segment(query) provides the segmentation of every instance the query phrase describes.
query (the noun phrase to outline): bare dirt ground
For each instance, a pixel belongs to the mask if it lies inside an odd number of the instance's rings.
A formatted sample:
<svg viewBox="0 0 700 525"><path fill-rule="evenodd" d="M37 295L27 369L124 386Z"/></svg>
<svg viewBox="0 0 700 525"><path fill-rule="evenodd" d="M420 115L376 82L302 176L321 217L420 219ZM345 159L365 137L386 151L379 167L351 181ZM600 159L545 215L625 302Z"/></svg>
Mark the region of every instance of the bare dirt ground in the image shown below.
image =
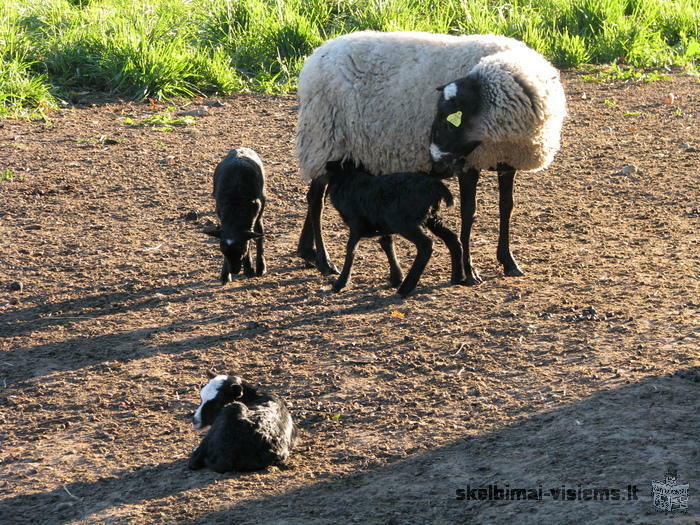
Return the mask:
<svg viewBox="0 0 700 525"><path fill-rule="evenodd" d="M342 294L330 294L329 279L304 266L294 253L305 209L305 189L297 174L293 145L295 97L241 95L223 99L193 125L163 129L125 124L165 112L165 105L119 103L81 104L51 114L51 122L0 121L0 171L13 176L0 182L0 518L3 523L532 523L698 523L700 512L700 336L698 279L700 275L700 83L685 75L649 84L583 82L579 73L565 74L570 111L559 156L548 171L517 177L512 247L527 275L505 279L496 262L497 196L495 175L485 172L479 188L480 214L473 233L475 262L486 282L476 287L449 286L448 251L440 243L413 296L400 301L386 285L388 266L376 242L361 242L351 287ZM303 438L287 466L256 473L222 475L186 469L186 458L200 438L189 423L208 370L237 373L289 399ZM200 231L215 220L210 192L213 168L231 146L256 148L268 168L268 275L220 286L218 246ZM678 483L691 483L688 514L654 512L650 481L663 479L668 467L677 468ZM543 488L541 501L472 501L472 487ZM555 493L564 489L619 489L618 501L557 501ZM324 219L331 255L340 264L347 232L331 208ZM410 264L412 249L402 241L397 244L404 267ZM638 170L626 175L613 174L632 163ZM206 101L194 101L176 110L199 108ZM628 485L636 486L638 499L629 499ZM446 213L456 229L458 211ZM668 93L676 94L672 104L661 102Z"/></svg>

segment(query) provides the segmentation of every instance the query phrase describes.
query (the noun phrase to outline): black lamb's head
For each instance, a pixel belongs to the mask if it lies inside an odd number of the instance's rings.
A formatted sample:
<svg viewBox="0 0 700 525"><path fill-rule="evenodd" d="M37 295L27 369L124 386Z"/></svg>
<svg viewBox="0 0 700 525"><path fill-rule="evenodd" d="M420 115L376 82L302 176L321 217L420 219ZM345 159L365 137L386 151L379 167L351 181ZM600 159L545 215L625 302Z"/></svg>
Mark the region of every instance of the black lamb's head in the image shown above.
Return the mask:
<svg viewBox="0 0 700 525"><path fill-rule="evenodd" d="M222 233L222 229L216 229L205 232L214 237L220 238L220 250L227 261L229 265L231 273L236 274L240 273L243 258L248 254L249 246L249 240L258 238L263 236L263 234L247 230L235 232L228 234Z"/></svg>
<svg viewBox="0 0 700 525"><path fill-rule="evenodd" d="M193 427L197 430L210 426L217 417L225 405L243 397L243 390L241 378L233 375L216 375L209 373L211 379L200 391L201 404L193 415Z"/></svg>

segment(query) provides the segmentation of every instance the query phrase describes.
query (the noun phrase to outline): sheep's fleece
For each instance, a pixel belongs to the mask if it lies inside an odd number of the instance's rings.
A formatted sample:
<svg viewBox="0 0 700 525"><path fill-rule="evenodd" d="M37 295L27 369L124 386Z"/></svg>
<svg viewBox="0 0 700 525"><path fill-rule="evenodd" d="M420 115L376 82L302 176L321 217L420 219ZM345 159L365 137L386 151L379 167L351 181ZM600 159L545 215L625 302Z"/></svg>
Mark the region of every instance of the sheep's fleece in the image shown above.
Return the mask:
<svg viewBox="0 0 700 525"><path fill-rule="evenodd" d="M440 94L436 88L472 73L482 79L487 106L474 133L484 141L469 157L468 164L479 169L493 168L499 161L521 170L540 170L548 165L559 148L561 128L566 112L565 99L558 72L540 55L521 42L507 37L492 35L455 36L417 32L391 32L361 31L339 37L323 44L306 61L299 76L299 114L296 143L302 178L307 182L324 174L326 162L350 158L374 174L404 171L430 171L430 132ZM523 89L523 84L533 99L533 104ZM516 83L510 75L517 75L521 84Z"/></svg>

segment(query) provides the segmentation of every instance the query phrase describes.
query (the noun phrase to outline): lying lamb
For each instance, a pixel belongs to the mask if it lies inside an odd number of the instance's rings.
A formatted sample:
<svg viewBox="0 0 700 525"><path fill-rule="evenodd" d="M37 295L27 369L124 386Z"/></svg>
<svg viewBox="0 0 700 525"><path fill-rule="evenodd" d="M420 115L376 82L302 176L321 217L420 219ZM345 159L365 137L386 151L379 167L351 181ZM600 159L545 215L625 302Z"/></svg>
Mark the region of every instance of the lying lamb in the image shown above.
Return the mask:
<svg viewBox="0 0 700 525"><path fill-rule="evenodd" d="M220 239L220 250L224 257L221 275L222 285L231 281L231 274L239 274L242 265L246 277L261 276L267 271L264 256L264 236L262 218L266 200L264 167L257 153L251 149L242 147L230 150L228 154L217 166L214 173L213 196L216 201L216 211L222 226L206 233ZM256 270L253 271L248 241L255 238L256 246Z"/></svg>
<svg viewBox="0 0 700 525"><path fill-rule="evenodd" d="M283 400L277 396L260 392L256 387L236 376L210 374L211 380L200 391L201 403L194 415L193 425L196 430L212 426L198 447L190 455L188 466L192 471L206 467L217 472L258 470L273 464L279 464L286 461L297 439L296 427Z"/></svg>
<svg viewBox="0 0 700 525"><path fill-rule="evenodd" d="M461 243L455 234L442 223L439 213L440 202L444 201L448 207L453 204L453 198L446 186L437 178L426 173L414 172L389 174L378 177L354 167L351 161L344 162L329 162L326 167L330 200L350 230L344 266L333 286L335 292L342 290L348 282L357 244L361 238L380 236L380 245L387 255L390 267L390 283L392 287L398 286L397 293L405 298L414 289L432 253L432 240L424 233L424 226L444 241L450 251L452 268L451 279L452 284L462 283L465 279ZM414 244L417 250L417 255L405 279L394 252L391 234L399 234Z"/></svg>
<svg viewBox="0 0 700 525"><path fill-rule="evenodd" d="M512 206L513 181L516 170L541 170L548 166L559 148L561 127L566 113L565 98L558 72L540 55L521 42L503 36L489 35L454 36L414 32L393 32L359 31L330 40L319 47L306 61L300 73L298 85L299 113L296 143L302 178L310 184L307 196L308 210L298 245L299 256L325 273L335 273L323 242L321 223L326 185L324 176L327 162L351 159L376 175L405 171L428 171L432 163L443 164L447 177L455 166L447 154L460 153L468 170L459 172L462 224L461 241L464 246L467 283L472 284L480 281L469 256L469 239L476 206L475 193L480 169L498 170L501 214L498 255L507 276L522 274L509 249L509 223ZM454 124L461 136L469 138L458 153L444 149L431 138L433 127L459 111L471 117ZM460 79L468 77L479 85L478 99L463 97ZM461 109L435 115L438 100L459 103ZM441 93L436 92L437 86L446 86Z"/></svg>

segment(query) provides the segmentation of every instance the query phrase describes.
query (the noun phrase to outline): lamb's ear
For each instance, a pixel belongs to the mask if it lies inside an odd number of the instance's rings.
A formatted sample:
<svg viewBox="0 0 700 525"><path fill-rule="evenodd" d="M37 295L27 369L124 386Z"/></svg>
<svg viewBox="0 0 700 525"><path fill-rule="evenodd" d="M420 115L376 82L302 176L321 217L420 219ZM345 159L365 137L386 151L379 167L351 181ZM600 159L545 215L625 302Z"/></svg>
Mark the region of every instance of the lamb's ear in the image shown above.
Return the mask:
<svg viewBox="0 0 700 525"><path fill-rule="evenodd" d="M217 376L216 375L213 371L209 370L206 371L208 377L211 379L212 379Z"/></svg>
<svg viewBox="0 0 700 525"><path fill-rule="evenodd" d="M203 233L217 238L221 238L221 229L219 228L211 228L203 230Z"/></svg>
<svg viewBox="0 0 700 525"><path fill-rule="evenodd" d="M264 235L263 233L259 233L250 231L244 231L240 234L243 239L244 240L248 240L263 237Z"/></svg>
<svg viewBox="0 0 700 525"><path fill-rule="evenodd" d="M243 395L243 391L242 386L238 384L233 384L235 385L231 385L231 392L234 399L237 399L242 397Z"/></svg>

